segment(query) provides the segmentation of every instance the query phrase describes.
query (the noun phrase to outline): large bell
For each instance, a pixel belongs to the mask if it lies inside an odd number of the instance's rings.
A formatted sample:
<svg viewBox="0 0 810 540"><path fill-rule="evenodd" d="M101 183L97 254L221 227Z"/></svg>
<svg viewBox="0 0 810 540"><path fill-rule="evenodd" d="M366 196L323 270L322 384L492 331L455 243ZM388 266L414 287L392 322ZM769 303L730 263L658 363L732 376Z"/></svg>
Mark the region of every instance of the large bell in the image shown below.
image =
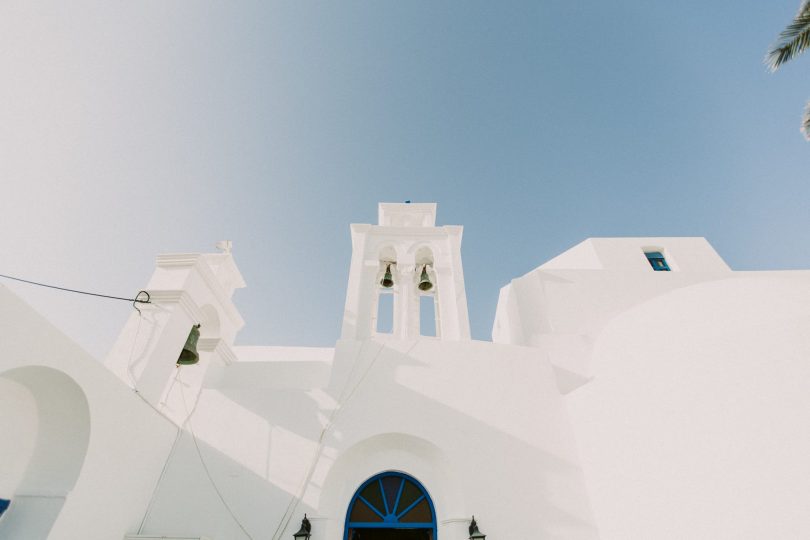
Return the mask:
<svg viewBox="0 0 810 540"><path fill-rule="evenodd" d="M385 288L389 288L393 287L394 283L391 271L391 264L388 264L386 268L385 274L380 282L380 285Z"/></svg>
<svg viewBox="0 0 810 540"><path fill-rule="evenodd" d="M184 346L177 361L177 365L192 365L198 363L199 359L199 355L197 351L197 344L200 337L200 324L195 324L192 328Z"/></svg>
<svg viewBox="0 0 810 540"><path fill-rule="evenodd" d="M420 278L420 283L419 281L418 288L422 291L428 291L432 289L433 285L429 278L429 276L426 269L426 265L424 265L422 271Z"/></svg>

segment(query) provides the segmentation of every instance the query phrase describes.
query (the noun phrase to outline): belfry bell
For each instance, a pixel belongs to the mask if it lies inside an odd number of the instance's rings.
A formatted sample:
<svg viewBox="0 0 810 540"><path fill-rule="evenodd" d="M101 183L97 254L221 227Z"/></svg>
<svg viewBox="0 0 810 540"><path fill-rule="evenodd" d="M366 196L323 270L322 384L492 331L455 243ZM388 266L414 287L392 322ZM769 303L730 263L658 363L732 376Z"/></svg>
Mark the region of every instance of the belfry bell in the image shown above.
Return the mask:
<svg viewBox="0 0 810 540"><path fill-rule="evenodd" d="M198 363L199 359L199 355L197 351L197 344L200 337L200 323L192 326L191 330L184 346L177 361L177 365L192 365Z"/></svg>
<svg viewBox="0 0 810 540"><path fill-rule="evenodd" d="M418 286L419 290L424 291L429 291L433 286L432 282L430 281L429 276L426 269L426 265L423 265L423 267Z"/></svg>
<svg viewBox="0 0 810 540"><path fill-rule="evenodd" d="M394 283L391 271L391 264L387 264L386 270L382 279L380 282L380 285L385 288L389 288L393 287Z"/></svg>

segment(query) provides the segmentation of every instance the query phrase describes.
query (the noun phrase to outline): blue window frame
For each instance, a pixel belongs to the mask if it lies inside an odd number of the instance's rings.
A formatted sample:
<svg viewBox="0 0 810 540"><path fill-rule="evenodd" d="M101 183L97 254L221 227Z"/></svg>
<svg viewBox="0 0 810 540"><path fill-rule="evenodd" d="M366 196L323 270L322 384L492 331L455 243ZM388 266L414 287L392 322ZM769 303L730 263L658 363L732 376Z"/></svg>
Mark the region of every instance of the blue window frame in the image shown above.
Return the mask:
<svg viewBox="0 0 810 540"><path fill-rule="evenodd" d="M411 476L396 472L385 472L368 479L357 489L348 508L344 536L344 540L362 539L362 531L370 529L420 529L425 531L427 540L436 540L436 523L434 507L431 498L423 486Z"/></svg>
<svg viewBox="0 0 810 540"><path fill-rule="evenodd" d="M4 499L0 498L0 517L2 516L4 512L8 509L9 506L11 501L9 500Z"/></svg>
<svg viewBox="0 0 810 540"><path fill-rule="evenodd" d="M657 251L655 252L644 252L650 264L655 271L670 271L670 268L664 257L662 253Z"/></svg>

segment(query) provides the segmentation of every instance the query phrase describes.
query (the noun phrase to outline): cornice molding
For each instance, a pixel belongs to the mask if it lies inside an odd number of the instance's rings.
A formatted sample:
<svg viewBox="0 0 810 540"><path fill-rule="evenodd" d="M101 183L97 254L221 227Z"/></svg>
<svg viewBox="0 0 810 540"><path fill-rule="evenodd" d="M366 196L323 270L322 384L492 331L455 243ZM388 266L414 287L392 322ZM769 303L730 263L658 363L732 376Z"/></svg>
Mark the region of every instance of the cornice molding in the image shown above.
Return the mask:
<svg viewBox="0 0 810 540"><path fill-rule="evenodd" d="M435 237L440 238L450 236L450 234L444 227L404 227L384 226L374 225L368 233L371 236L385 235L390 236L421 237Z"/></svg>
<svg viewBox="0 0 810 540"><path fill-rule="evenodd" d="M227 295L221 284L213 272L208 264L204 264L203 254L195 253L177 253L175 254L160 254L156 259L156 266L164 268L183 268L196 269L222 309L225 314L238 329L244 327L244 320L239 313L232 301ZM199 315L195 319L200 320Z"/></svg>
<svg viewBox="0 0 810 540"><path fill-rule="evenodd" d="M198 253L174 253L172 254L159 254L156 258L156 265L159 267L175 267L192 266L198 262L202 255Z"/></svg>
<svg viewBox="0 0 810 540"><path fill-rule="evenodd" d="M238 359L230 346L222 338L201 338L198 342L198 349L202 351L215 353L219 357L226 366L238 361Z"/></svg>
<svg viewBox="0 0 810 540"><path fill-rule="evenodd" d="M233 363L239 361L229 344L227 344L224 340L220 340L220 342L217 346L215 352L217 352L225 365L229 365Z"/></svg>
<svg viewBox="0 0 810 540"><path fill-rule="evenodd" d="M183 308L193 321L200 322L203 318L203 314L200 308L192 298L188 291L182 290L148 290L152 303L159 304L178 304Z"/></svg>

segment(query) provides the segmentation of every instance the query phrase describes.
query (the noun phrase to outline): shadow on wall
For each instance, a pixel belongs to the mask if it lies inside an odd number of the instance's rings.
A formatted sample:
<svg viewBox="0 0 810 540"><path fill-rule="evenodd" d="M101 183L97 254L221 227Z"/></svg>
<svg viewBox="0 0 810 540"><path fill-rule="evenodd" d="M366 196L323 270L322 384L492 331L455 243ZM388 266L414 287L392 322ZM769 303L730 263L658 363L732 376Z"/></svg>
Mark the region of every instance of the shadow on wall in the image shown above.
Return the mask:
<svg viewBox="0 0 810 540"><path fill-rule="evenodd" d="M88 404L84 393L74 380L60 371L40 365L13 369L0 373L0 386L4 390L3 402L11 398L12 406L0 407L0 421L3 437L0 447L8 474L3 480L1 496L11 499L10 505L0 521L0 538L23 538L27 540L42 540L46 539L79 475L86 454L90 431L90 420Z"/></svg>
<svg viewBox="0 0 810 540"><path fill-rule="evenodd" d="M342 534L347 506L355 489L372 474L392 470L410 473L424 484L436 503L439 520L467 515L467 507L487 507L492 523L509 523L508 504L499 509L482 501L475 484L497 478L518 478L522 486L532 486L533 510L542 524L532 526L543 535L564 530L574 538L593 538L592 527L583 508L585 497L577 480L581 471L574 457L559 451L558 436L528 437L515 432L442 397L443 382L424 386L431 376L459 384L440 369L419 360L416 349L406 354L385 347L359 393L346 390L354 399L343 398L325 389L307 391L283 389L224 388L204 391L198 410L201 425L194 424L207 465L230 505L248 530L292 535L305 511L313 520L313 529L331 539ZM196 512L185 513L185 503L196 500L206 487L192 484L191 468L199 461L192 452L174 456L147 528L149 533L194 532L211 534L218 524L202 523ZM460 470L447 456L473 452L480 454L481 471ZM345 404L319 448L319 435L339 402ZM498 370L524 369L526 362L509 367L491 353L486 365ZM546 423L544 411L532 410L530 416L536 419L539 432ZM216 496L210 496L205 516L216 514ZM536 391L557 395L549 376L545 386ZM437 446L432 440L455 441L448 448ZM250 429L233 429L234 417ZM549 419L547 428L556 434L556 424ZM297 500L303 481L306 485L302 500ZM377 355L369 350L366 361ZM430 359L438 355L423 351ZM301 475L310 469L311 477Z"/></svg>

